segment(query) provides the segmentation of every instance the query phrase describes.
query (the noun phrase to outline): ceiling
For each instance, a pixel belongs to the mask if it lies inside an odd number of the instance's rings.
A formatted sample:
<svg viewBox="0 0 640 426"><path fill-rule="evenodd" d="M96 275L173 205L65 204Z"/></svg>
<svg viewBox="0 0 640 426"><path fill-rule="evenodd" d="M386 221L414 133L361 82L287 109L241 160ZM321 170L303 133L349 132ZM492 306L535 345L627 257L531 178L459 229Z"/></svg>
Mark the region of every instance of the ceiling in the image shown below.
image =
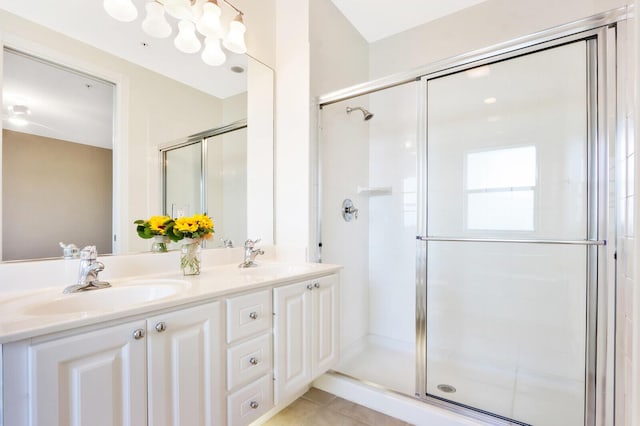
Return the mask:
<svg viewBox="0 0 640 426"><path fill-rule="evenodd" d="M114 86L110 83L14 52L7 51L3 56L3 128L15 131L110 149L112 148ZM12 114L9 108L16 105L24 106L29 109L25 125L14 124L11 119Z"/></svg>
<svg viewBox="0 0 640 426"><path fill-rule="evenodd" d="M331 0L367 41L371 43L456 12L487 0L395 0L391 2L387 0Z"/></svg>

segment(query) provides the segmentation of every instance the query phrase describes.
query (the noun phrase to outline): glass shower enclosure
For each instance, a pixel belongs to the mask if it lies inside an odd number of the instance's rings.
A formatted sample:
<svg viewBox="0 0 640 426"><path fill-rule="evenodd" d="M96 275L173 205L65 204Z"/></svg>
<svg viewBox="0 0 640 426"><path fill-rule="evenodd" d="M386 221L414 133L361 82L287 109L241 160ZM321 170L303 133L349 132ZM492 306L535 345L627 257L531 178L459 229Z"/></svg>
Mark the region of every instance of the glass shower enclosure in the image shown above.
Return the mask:
<svg viewBox="0 0 640 426"><path fill-rule="evenodd" d="M486 414L498 422L552 426L595 425L598 285L605 282L604 250L607 228L607 147L603 132L608 122L603 111L606 30L597 30L529 46L479 61L428 73L418 80L322 104L320 118L320 223L321 261L343 264L341 361L336 373L454 409Z"/></svg>

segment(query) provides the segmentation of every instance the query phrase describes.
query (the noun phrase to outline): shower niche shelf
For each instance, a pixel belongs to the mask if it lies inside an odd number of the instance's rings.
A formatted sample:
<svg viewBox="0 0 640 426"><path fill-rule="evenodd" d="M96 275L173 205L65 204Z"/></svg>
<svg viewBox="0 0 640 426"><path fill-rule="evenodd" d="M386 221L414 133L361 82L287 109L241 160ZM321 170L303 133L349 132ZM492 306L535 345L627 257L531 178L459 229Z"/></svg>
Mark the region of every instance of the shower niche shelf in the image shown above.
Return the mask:
<svg viewBox="0 0 640 426"><path fill-rule="evenodd" d="M357 193L361 195L375 196L388 195L392 195L392 187L388 186L389 187L371 187L357 186Z"/></svg>

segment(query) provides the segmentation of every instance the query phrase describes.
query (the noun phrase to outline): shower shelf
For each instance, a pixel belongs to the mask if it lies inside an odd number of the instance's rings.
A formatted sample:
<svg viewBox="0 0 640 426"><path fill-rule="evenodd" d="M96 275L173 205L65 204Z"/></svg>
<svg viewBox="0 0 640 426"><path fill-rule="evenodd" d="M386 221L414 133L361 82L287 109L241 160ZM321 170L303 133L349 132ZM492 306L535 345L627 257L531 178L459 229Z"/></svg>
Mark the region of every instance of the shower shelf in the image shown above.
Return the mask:
<svg viewBox="0 0 640 426"><path fill-rule="evenodd" d="M391 195L392 193L392 187L366 187L358 186L357 189L357 193L359 194L372 196L383 195Z"/></svg>

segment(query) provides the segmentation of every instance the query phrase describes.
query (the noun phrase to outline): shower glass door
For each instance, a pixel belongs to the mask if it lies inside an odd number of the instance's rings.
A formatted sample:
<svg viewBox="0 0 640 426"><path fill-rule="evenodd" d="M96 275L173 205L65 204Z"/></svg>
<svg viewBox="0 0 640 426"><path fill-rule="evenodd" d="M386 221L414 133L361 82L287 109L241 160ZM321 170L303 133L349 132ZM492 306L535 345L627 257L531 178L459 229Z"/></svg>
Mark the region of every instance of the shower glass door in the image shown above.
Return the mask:
<svg viewBox="0 0 640 426"><path fill-rule="evenodd" d="M591 167L593 145L589 141L591 79L589 67L591 41L583 40L427 80L427 233L425 238L427 262L426 307L426 395L527 424L539 426L576 426L585 424L586 375L589 368L587 323L590 286L594 285L589 265L597 249L593 234L591 205L596 188L589 184L596 167Z"/></svg>

